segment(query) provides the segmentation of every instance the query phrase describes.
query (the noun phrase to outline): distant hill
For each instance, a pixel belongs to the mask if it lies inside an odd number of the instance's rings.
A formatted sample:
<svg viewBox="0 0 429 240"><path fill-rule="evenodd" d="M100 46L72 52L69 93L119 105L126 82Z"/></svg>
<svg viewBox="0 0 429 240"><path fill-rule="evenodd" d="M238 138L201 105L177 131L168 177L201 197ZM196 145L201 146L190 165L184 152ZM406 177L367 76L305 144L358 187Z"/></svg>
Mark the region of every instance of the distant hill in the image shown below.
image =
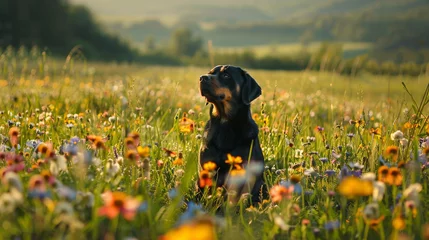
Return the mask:
<svg viewBox="0 0 429 240"><path fill-rule="evenodd" d="M242 21L253 21L299 19L324 15L338 15L374 12L381 14L390 14L399 13L407 10L420 8L429 4L428 0L282 0L284 1L272 0L259 1L255 0L219 0L215 1L209 0L165 0L161 1L145 0L125 0L121 1L113 0L71 0L72 3L82 3L92 8L95 13L101 16L119 16L124 18L145 16L150 17L162 17L168 16L177 18L190 17L200 17L199 21L223 21L227 20Z"/></svg>

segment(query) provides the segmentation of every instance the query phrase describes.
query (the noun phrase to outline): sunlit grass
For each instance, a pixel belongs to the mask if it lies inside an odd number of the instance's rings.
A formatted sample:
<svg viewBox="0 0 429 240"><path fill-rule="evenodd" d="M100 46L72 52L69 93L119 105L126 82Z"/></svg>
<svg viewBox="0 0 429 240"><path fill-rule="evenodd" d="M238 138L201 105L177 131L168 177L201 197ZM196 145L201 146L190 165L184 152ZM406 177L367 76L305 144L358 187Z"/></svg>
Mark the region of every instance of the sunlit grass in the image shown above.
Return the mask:
<svg viewBox="0 0 429 240"><path fill-rule="evenodd" d="M261 85L263 93L252 105L253 117L260 128L259 136L266 161L265 178L270 190L271 198L251 208L243 198L236 206L225 202L214 189L199 199L196 195L198 153L209 108L198 91L198 77L211 68L146 66L88 63L74 58L65 63L36 54L32 56L2 56L0 77L0 170L2 178L0 193L0 238L42 239L47 238L85 238L192 239L279 239L285 238L320 239L382 239L406 235L411 238L423 239L428 228L427 203L427 155L429 150L428 96L423 96L429 79L426 75L417 78L362 75L349 77L327 72L298 72L247 70ZM183 124L185 118L194 125Z"/></svg>

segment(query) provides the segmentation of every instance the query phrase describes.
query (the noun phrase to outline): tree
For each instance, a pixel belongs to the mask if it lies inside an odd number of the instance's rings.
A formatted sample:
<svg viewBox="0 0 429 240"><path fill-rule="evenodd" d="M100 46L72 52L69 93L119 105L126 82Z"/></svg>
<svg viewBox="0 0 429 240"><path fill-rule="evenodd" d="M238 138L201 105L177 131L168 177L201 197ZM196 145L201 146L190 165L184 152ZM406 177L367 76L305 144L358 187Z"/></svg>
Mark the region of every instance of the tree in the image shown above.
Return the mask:
<svg viewBox="0 0 429 240"><path fill-rule="evenodd" d="M190 29L186 28L180 28L175 31L172 36L172 47L173 53L182 56L186 56L191 57L195 55L198 51L202 49L202 39L199 37L193 36L193 34Z"/></svg>

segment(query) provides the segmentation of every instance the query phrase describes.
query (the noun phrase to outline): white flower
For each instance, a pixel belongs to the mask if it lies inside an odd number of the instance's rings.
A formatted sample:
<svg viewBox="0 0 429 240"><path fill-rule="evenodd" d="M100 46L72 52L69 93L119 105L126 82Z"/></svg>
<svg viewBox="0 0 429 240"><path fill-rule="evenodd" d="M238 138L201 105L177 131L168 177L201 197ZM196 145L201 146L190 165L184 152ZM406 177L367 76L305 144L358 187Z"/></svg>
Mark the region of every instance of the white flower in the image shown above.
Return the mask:
<svg viewBox="0 0 429 240"><path fill-rule="evenodd" d="M363 211L364 218L367 219L377 219L380 215L380 213L378 203L371 203L367 205L366 205Z"/></svg>
<svg viewBox="0 0 429 240"><path fill-rule="evenodd" d="M274 223L281 229L285 231L288 231L289 229L289 227L285 222L280 216L275 216L274 219Z"/></svg>
<svg viewBox="0 0 429 240"><path fill-rule="evenodd" d="M369 172L367 173L363 173L361 177L363 179L361 180L371 181L371 182L375 181L376 177L375 173Z"/></svg>
<svg viewBox="0 0 429 240"><path fill-rule="evenodd" d="M7 172L4 176L2 180L3 180L3 184L10 187L10 188L14 188L19 191L22 192L23 190L23 186L21 181L19 175L14 172Z"/></svg>
<svg viewBox="0 0 429 240"><path fill-rule="evenodd" d="M385 184L384 183L380 181L377 181L373 183L373 201L381 201L383 198L386 188Z"/></svg>
<svg viewBox="0 0 429 240"><path fill-rule="evenodd" d="M300 149L296 149L295 152L295 158L302 158L303 157L303 153L304 151Z"/></svg>
<svg viewBox="0 0 429 240"><path fill-rule="evenodd" d="M400 141L401 146L407 146L408 144L408 140L406 138L402 138Z"/></svg>
<svg viewBox="0 0 429 240"><path fill-rule="evenodd" d="M114 159L108 159L106 166L106 168L107 172L110 177L114 177L119 171L120 170L120 166L118 162L113 160Z"/></svg>
<svg viewBox="0 0 429 240"><path fill-rule="evenodd" d="M409 186L403 191L403 195L406 199L414 201L417 205L419 201L419 192L423 191L422 190L422 185L419 183L414 183Z"/></svg>
<svg viewBox="0 0 429 240"><path fill-rule="evenodd" d="M403 133L399 130L391 134L391 139L394 140L400 140L404 138L404 137Z"/></svg>
<svg viewBox="0 0 429 240"><path fill-rule="evenodd" d="M55 176L56 176L62 171L68 172L67 171L67 165L66 161L67 161L65 157L61 155L57 155L51 162L50 160L50 172Z"/></svg>
<svg viewBox="0 0 429 240"><path fill-rule="evenodd" d="M0 196L0 213L13 213L17 205L15 199L12 195L11 193L5 193Z"/></svg>

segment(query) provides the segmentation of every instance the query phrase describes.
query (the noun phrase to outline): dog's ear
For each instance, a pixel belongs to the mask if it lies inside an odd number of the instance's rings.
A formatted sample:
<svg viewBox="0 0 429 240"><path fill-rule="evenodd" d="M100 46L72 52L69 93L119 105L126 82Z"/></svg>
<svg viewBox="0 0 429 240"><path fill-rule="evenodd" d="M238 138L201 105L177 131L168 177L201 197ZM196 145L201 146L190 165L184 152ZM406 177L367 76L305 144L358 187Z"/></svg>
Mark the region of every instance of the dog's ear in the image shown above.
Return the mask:
<svg viewBox="0 0 429 240"><path fill-rule="evenodd" d="M244 83L241 90L242 100L245 105L250 105L251 102L255 99L261 95L261 88L258 84L247 72L244 71L242 72L244 80Z"/></svg>

